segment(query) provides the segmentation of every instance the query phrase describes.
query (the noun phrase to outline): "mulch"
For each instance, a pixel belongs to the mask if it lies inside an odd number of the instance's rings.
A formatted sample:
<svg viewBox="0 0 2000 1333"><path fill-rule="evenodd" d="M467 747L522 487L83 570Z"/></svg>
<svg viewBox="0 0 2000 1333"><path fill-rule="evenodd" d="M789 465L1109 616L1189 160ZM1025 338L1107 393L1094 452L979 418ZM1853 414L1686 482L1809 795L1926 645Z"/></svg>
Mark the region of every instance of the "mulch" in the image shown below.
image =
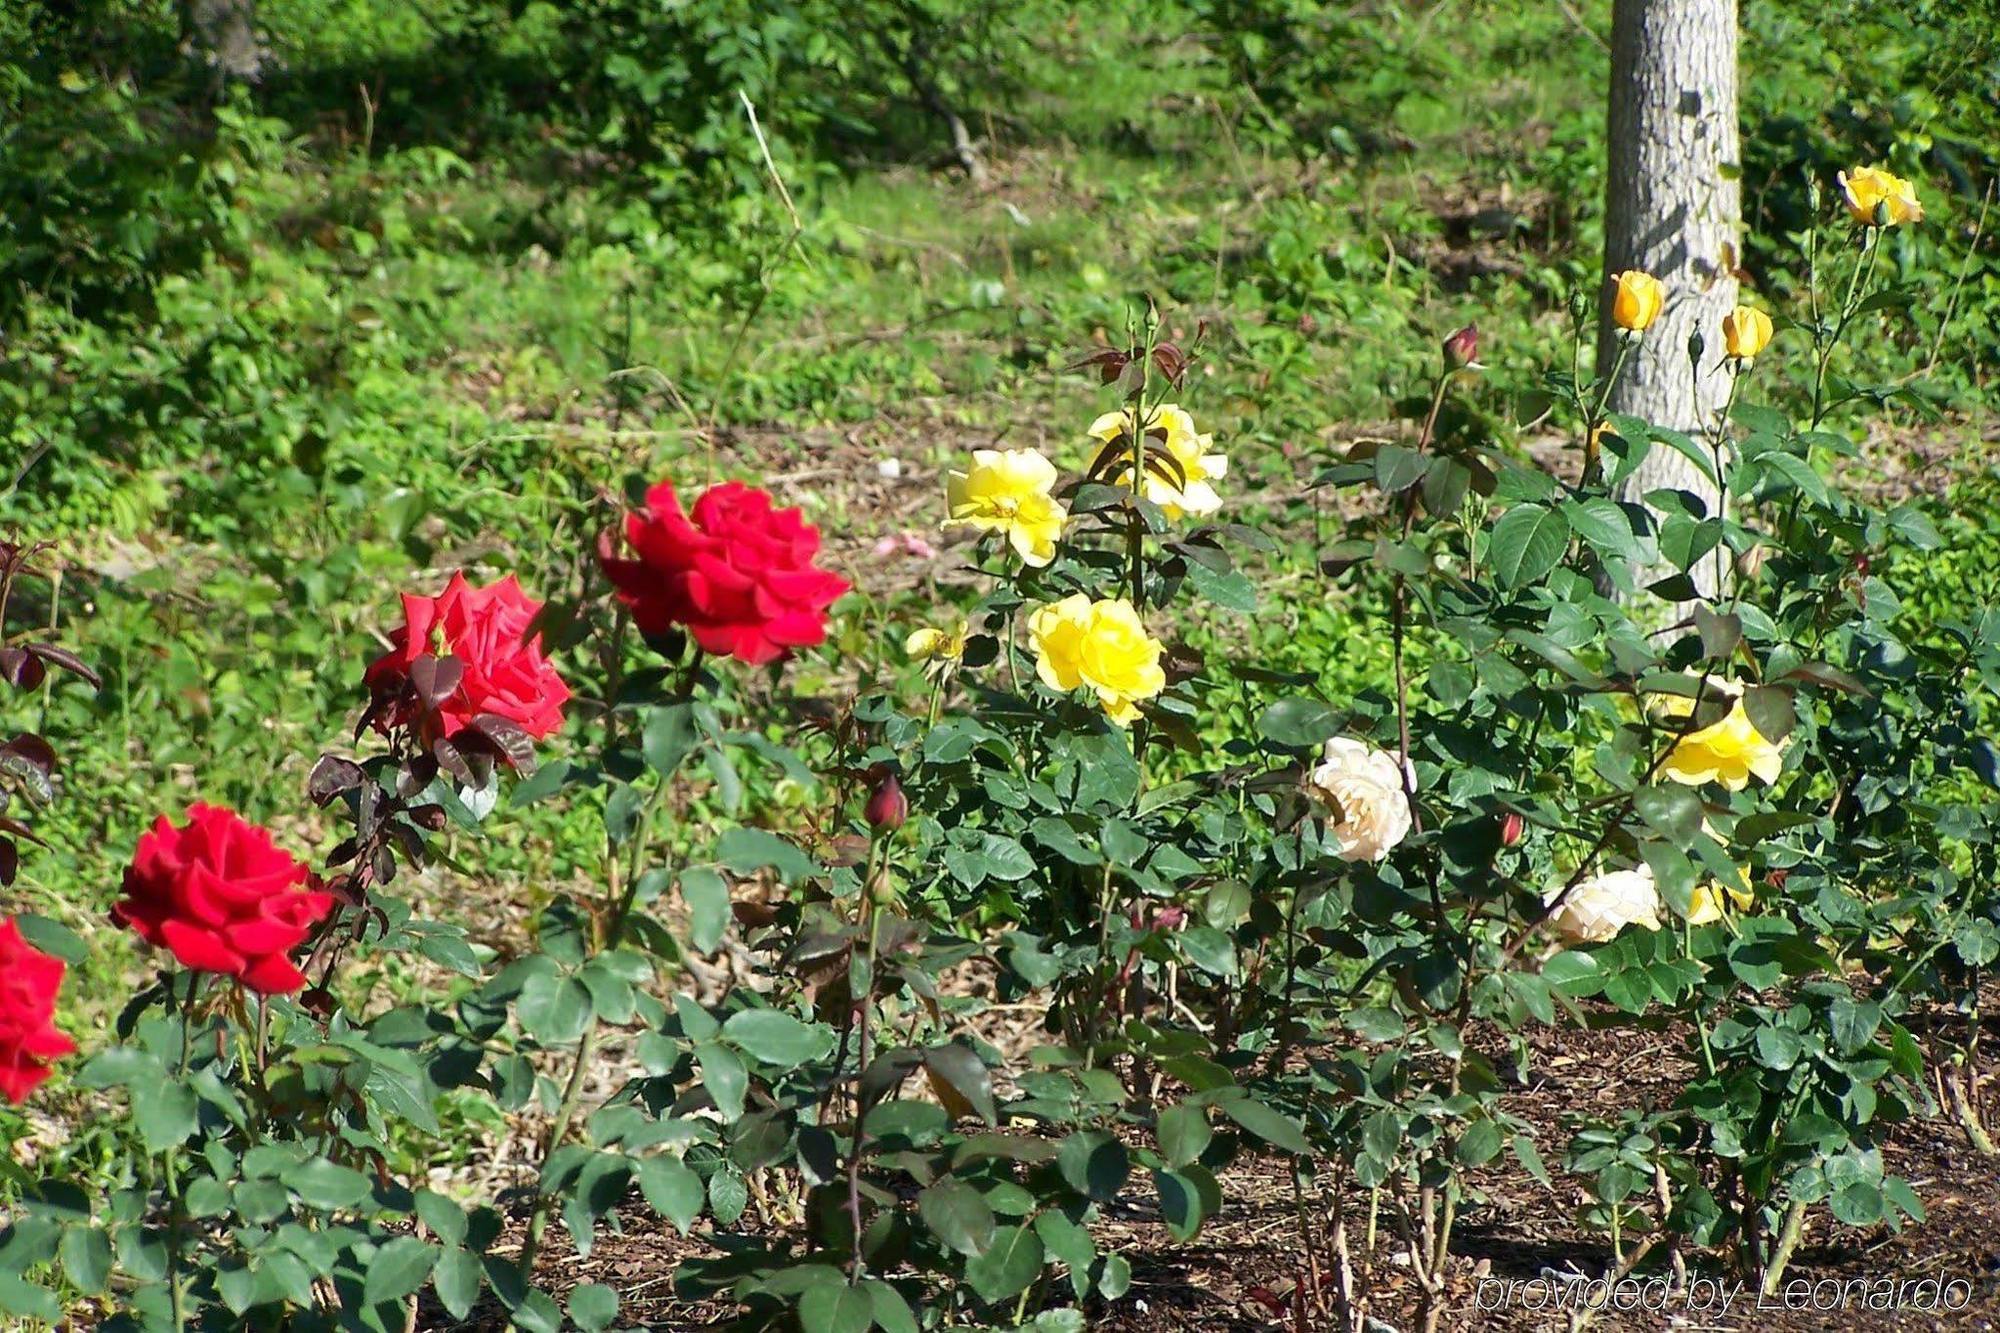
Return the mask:
<svg viewBox="0 0 2000 1333"><path fill-rule="evenodd" d="M1860 1230L1839 1227L1819 1209L1786 1275L1795 1309L1760 1296L1717 1255L1686 1254L1689 1275L1707 1285L1664 1302L1659 1286L1635 1294L1646 1307L1601 1313L1592 1327L1614 1330L1983 1330L2000 1328L2000 1159L1980 1157L1951 1119L1938 1115L1893 1126L1882 1148L1888 1169L1911 1180L1928 1213L1922 1223ZM1226 1204L1191 1243L1177 1245L1141 1207L1115 1206L1094 1228L1102 1248L1118 1248L1132 1262L1133 1286L1124 1300L1089 1310L1090 1327L1103 1333L1331 1333L1346 1326L1302 1297L1334 1269L1324 1239L1333 1199L1308 1193L1303 1203L1315 1240L1304 1244L1290 1171L1274 1158L1241 1161L1221 1174ZM1551 1302L1567 1281L1603 1276L1612 1264L1607 1238L1577 1221L1585 1197L1578 1182L1557 1174L1554 1189L1543 1186L1507 1154L1473 1176L1485 1203L1465 1211L1453 1237L1459 1267L1438 1326L1447 1330L1538 1330L1568 1326ZM1545 1157L1558 1159L1574 1118L1668 1103L1690 1071L1675 1032L1563 1027L1536 1032L1530 1082L1509 1092L1506 1108L1530 1123ZM669 1330L715 1328L734 1313L727 1305L680 1298L672 1271L685 1258L714 1254L704 1221L685 1239L636 1205L623 1234L601 1234L588 1257L576 1256L559 1226L551 1228L539 1281L558 1294L585 1280L606 1283L622 1294L621 1326ZM1342 1200L1368 1333L1413 1333L1422 1326L1418 1289L1384 1221L1374 1254L1362 1248L1368 1196L1358 1189ZM505 1317L490 1303L461 1324L427 1307L422 1329L500 1329ZM1888 1283L1903 1283L1904 1309L1887 1308ZM793 1232L774 1200L771 1235ZM1664 1265L1647 1264L1639 1279L1664 1279ZM1985 1077L2000 1075L1995 1060L1982 1059ZM1936 1291L1907 1284L1937 1281Z"/></svg>

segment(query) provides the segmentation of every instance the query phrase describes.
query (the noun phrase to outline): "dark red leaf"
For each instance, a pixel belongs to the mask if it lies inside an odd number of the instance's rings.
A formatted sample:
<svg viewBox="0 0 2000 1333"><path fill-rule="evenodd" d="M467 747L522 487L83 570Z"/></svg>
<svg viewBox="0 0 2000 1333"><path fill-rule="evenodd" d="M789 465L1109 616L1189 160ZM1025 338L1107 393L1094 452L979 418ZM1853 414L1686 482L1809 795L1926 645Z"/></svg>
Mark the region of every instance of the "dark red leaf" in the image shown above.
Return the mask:
<svg viewBox="0 0 2000 1333"><path fill-rule="evenodd" d="M490 742L501 759L522 776L532 775L537 765L533 739L520 726L508 719L483 712L474 719L472 726Z"/></svg>
<svg viewBox="0 0 2000 1333"><path fill-rule="evenodd" d="M31 643L26 646L26 651L41 660L80 676L95 688L101 688L102 682L98 674L73 653L57 645L46 643Z"/></svg>
<svg viewBox="0 0 2000 1333"><path fill-rule="evenodd" d="M464 675L464 664L460 659L426 654L417 658L410 666L409 679L419 698L427 708L434 710L457 691Z"/></svg>
<svg viewBox="0 0 2000 1333"><path fill-rule="evenodd" d="M361 785L367 777L358 764L337 755L325 754L318 759L308 778L308 795L316 805L323 807L340 795Z"/></svg>
<svg viewBox="0 0 2000 1333"><path fill-rule="evenodd" d="M46 676L46 669L40 660L23 648L11 646L0 649L0 678L19 688L30 689L38 687Z"/></svg>

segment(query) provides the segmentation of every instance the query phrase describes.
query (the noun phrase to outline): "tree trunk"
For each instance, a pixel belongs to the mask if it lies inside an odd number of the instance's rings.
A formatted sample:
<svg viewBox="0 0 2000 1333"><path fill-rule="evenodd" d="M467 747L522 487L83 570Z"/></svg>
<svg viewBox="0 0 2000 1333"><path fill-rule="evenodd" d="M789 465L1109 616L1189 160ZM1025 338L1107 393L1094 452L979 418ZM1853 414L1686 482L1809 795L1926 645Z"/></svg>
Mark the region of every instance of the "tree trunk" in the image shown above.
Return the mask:
<svg viewBox="0 0 2000 1333"><path fill-rule="evenodd" d="M1736 304L1735 256L1740 220L1736 0L1614 0L1609 110L1605 274L1640 268L1661 279L1667 291L1664 309L1632 350L1609 400L1610 409L1699 437L1723 407L1729 386L1721 355L1721 320ZM1656 445L1623 488L1631 499L1663 487L1692 492L1712 516L1719 506L1715 489L1684 457ZM1607 283L1601 304L1598 373L1608 373L1618 350ZM1716 591L1714 561L1702 560L1690 573L1704 593ZM1706 344L1697 366L1689 354L1689 335L1698 331Z"/></svg>

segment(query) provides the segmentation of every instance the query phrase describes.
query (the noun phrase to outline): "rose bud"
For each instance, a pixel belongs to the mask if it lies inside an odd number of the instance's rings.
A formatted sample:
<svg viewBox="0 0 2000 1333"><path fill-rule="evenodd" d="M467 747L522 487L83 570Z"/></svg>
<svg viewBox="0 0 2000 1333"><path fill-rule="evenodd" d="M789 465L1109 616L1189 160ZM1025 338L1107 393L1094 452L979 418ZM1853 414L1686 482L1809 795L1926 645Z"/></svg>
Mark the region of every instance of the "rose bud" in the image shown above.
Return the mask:
<svg viewBox="0 0 2000 1333"><path fill-rule="evenodd" d="M1446 373L1453 373L1463 370L1477 371L1485 369L1477 360L1478 338L1476 324L1468 324L1450 335L1442 345Z"/></svg>
<svg viewBox="0 0 2000 1333"><path fill-rule="evenodd" d="M1508 847L1517 846L1522 840L1525 833L1525 820L1519 813L1509 811L1501 820L1500 839L1502 845Z"/></svg>
<svg viewBox="0 0 2000 1333"><path fill-rule="evenodd" d="M908 816L908 800L894 773L886 773L881 778L869 796L864 812L864 817L869 826L879 832L891 832L901 827Z"/></svg>
<svg viewBox="0 0 2000 1333"><path fill-rule="evenodd" d="M1160 908L1154 918L1154 929L1164 931L1176 930L1185 924L1187 917L1186 908L1176 905Z"/></svg>
<svg viewBox="0 0 2000 1333"><path fill-rule="evenodd" d="M1783 890L1789 877L1789 869L1782 868L1770 870L1765 877L1774 890Z"/></svg>

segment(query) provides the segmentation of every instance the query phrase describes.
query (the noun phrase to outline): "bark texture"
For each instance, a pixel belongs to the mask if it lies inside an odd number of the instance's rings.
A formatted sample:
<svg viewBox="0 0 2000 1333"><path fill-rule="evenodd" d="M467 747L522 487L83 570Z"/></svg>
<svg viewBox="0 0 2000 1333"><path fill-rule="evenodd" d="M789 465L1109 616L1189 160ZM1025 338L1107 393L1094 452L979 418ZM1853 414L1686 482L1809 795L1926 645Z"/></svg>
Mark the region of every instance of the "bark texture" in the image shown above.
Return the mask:
<svg viewBox="0 0 2000 1333"><path fill-rule="evenodd" d="M1738 301L1733 259L1740 225L1736 0L1614 0L1609 110L1605 274L1636 268L1655 274L1668 289L1663 311L1629 356L1608 405L1665 427L1697 435L1713 419L1727 397L1728 378L1721 366L1720 322ZM1661 487L1692 491L1713 514L1718 498L1708 481L1676 452L1656 446L1624 488L1634 498ZM1617 352L1607 284L1600 306L1599 371L1607 374ZM1698 366L1689 358L1689 335L1699 329L1707 343ZM1697 586L1712 592L1713 568L1696 573Z"/></svg>

